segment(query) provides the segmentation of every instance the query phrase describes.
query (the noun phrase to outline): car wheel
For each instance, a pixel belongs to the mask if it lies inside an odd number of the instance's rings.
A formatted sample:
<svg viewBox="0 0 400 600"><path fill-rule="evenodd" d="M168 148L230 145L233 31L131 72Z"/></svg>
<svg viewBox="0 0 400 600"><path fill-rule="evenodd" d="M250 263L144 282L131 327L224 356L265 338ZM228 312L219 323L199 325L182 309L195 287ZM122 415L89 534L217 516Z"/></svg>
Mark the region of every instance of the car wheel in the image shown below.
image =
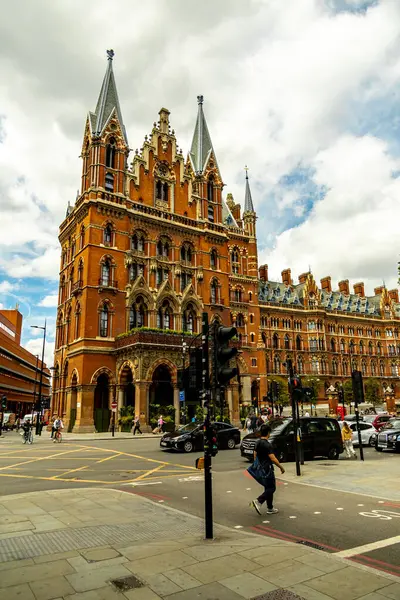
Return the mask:
<svg viewBox="0 0 400 600"><path fill-rule="evenodd" d="M189 440L184 443L183 448L186 453L189 453L193 451L193 443Z"/></svg>
<svg viewBox="0 0 400 600"><path fill-rule="evenodd" d="M334 445L336 446L331 446L328 453L328 458L332 460L338 460L339 458L339 454L340 454L338 446Z"/></svg>
<svg viewBox="0 0 400 600"><path fill-rule="evenodd" d="M372 447L376 446L375 445L375 442L372 436L369 439L368 445Z"/></svg>
<svg viewBox="0 0 400 600"><path fill-rule="evenodd" d="M235 439L233 438L229 438L227 442L227 445L228 449L235 449L236 445Z"/></svg>
<svg viewBox="0 0 400 600"><path fill-rule="evenodd" d="M380 452L384 451L382 450L384 449L377 446L375 446L376 451Z"/></svg>

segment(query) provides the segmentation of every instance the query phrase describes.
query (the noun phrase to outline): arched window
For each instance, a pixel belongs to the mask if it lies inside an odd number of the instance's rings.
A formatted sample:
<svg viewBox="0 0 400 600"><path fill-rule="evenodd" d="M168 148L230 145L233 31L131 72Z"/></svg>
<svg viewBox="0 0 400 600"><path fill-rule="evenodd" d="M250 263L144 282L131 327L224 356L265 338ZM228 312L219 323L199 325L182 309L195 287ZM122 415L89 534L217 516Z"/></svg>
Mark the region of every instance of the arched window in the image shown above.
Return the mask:
<svg viewBox="0 0 400 600"><path fill-rule="evenodd" d="M341 339L340 342L340 350L341 352L345 352L345 343L344 339Z"/></svg>
<svg viewBox="0 0 400 600"><path fill-rule="evenodd" d="M309 341L309 347L310 351L314 351L318 350L318 342L316 338L311 338Z"/></svg>
<svg viewBox="0 0 400 600"><path fill-rule="evenodd" d="M286 349L290 349L290 339L288 334L286 334L284 338L284 348Z"/></svg>
<svg viewBox="0 0 400 600"><path fill-rule="evenodd" d="M129 329L138 328L144 327L145 325L147 310L144 300L140 295L136 300L134 304L132 304L130 308L129 319Z"/></svg>
<svg viewBox="0 0 400 600"><path fill-rule="evenodd" d="M317 358L312 358L311 367L312 373L317 374L319 374L320 370L320 364Z"/></svg>
<svg viewBox="0 0 400 600"><path fill-rule="evenodd" d="M397 377L398 377L399 373L398 366L397 367L396 363L392 363L391 368L391 375Z"/></svg>
<svg viewBox="0 0 400 600"><path fill-rule="evenodd" d="M275 356L274 359L274 373L280 373L281 369L280 364L280 358L277 356Z"/></svg>
<svg viewBox="0 0 400 600"><path fill-rule="evenodd" d="M368 351L369 355L372 355L373 353L373 344L371 340L368 345Z"/></svg>
<svg viewBox="0 0 400 600"><path fill-rule="evenodd" d="M195 333L195 320L196 314L194 308L192 304L188 304L183 314L183 331L191 333Z"/></svg>
<svg viewBox="0 0 400 600"><path fill-rule="evenodd" d="M380 372L380 376L384 376L385 375L385 371L384 364L383 362L380 362L379 368Z"/></svg>
<svg viewBox="0 0 400 600"><path fill-rule="evenodd" d="M108 192L113 192L114 190L114 177L112 173L107 172L105 176L105 190Z"/></svg>
<svg viewBox="0 0 400 600"><path fill-rule="evenodd" d="M342 366L342 371L343 375L348 375L348 365L346 361L343 361Z"/></svg>
<svg viewBox="0 0 400 600"><path fill-rule="evenodd" d="M144 239L142 235L142 234L133 233L131 240L131 248L132 250L136 250L141 252L144 251Z"/></svg>
<svg viewBox="0 0 400 600"><path fill-rule="evenodd" d="M216 269L217 267L217 262L218 258L217 255L217 251L214 249L212 249L210 253L210 266L212 269Z"/></svg>
<svg viewBox="0 0 400 600"><path fill-rule="evenodd" d="M211 283L210 291L211 291L210 301L212 304L216 304L218 300L218 285L215 279Z"/></svg>
<svg viewBox="0 0 400 600"><path fill-rule="evenodd" d="M252 302L252 293L250 290L249 295L249 302Z"/></svg>
<svg viewBox="0 0 400 600"><path fill-rule="evenodd" d="M231 265L232 273L237 274L239 273L240 269L240 264L239 253L237 249L234 249L231 253Z"/></svg>
<svg viewBox="0 0 400 600"><path fill-rule="evenodd" d="M129 281L134 281L136 278L138 274L137 264L136 263L132 263L128 268L128 273Z"/></svg>
<svg viewBox="0 0 400 600"><path fill-rule="evenodd" d="M303 361L301 357L298 357L297 362L297 373L300 374L304 373L304 368Z"/></svg>
<svg viewBox="0 0 400 600"><path fill-rule="evenodd" d="M361 365L362 369L362 375L365 376L367 375L367 366L366 361L363 360Z"/></svg>
<svg viewBox="0 0 400 600"><path fill-rule="evenodd" d="M106 286L110 285L111 281L111 265L109 260L105 259L102 264L101 267L101 276L100 285Z"/></svg>
<svg viewBox="0 0 400 600"><path fill-rule="evenodd" d="M161 200L162 200L163 194L163 189L162 182L158 180L157 179L155 188L156 192L156 199Z"/></svg>
<svg viewBox="0 0 400 600"><path fill-rule="evenodd" d="M77 284L79 288L82 287L83 283L83 261L81 258L78 265L78 277Z"/></svg>
<svg viewBox="0 0 400 600"><path fill-rule="evenodd" d="M244 327L245 324L243 315L240 313L239 313L236 318L236 326L239 327Z"/></svg>
<svg viewBox="0 0 400 600"><path fill-rule="evenodd" d="M162 305L159 309L157 313L157 327L161 329L173 329L173 317L172 310L169 304L168 300L165 300Z"/></svg>
<svg viewBox="0 0 400 600"><path fill-rule="evenodd" d="M359 350L360 354L364 354L364 345L362 339L359 344Z"/></svg>
<svg viewBox="0 0 400 600"><path fill-rule="evenodd" d="M255 335L256 334L252 333L250 334L251 342L252 343L254 343L255 339Z"/></svg>
<svg viewBox="0 0 400 600"><path fill-rule="evenodd" d="M336 343L334 338L332 338L330 342L331 348L331 350L332 352L336 352Z"/></svg>
<svg viewBox="0 0 400 600"><path fill-rule="evenodd" d="M116 145L116 141L114 137L111 137L108 144L107 143L106 152L106 167L113 169L115 168L115 161Z"/></svg>
<svg viewBox="0 0 400 600"><path fill-rule="evenodd" d="M112 244L113 237L113 233L112 226L109 224L105 227L103 236L104 244L104 245L111 246Z"/></svg>
<svg viewBox="0 0 400 600"><path fill-rule="evenodd" d="M279 339L277 334L275 333L273 336L272 340L273 344L273 348L278 349L279 347Z"/></svg>
<svg viewBox="0 0 400 600"><path fill-rule="evenodd" d="M349 349L350 354L354 354L355 348L355 344L353 340L350 340Z"/></svg>
<svg viewBox="0 0 400 600"><path fill-rule="evenodd" d="M109 333L109 311L108 306L104 303L100 312L100 336L103 337L108 337Z"/></svg>
<svg viewBox="0 0 400 600"><path fill-rule="evenodd" d="M65 298L65 276L63 275L60 282L60 294L59 302L60 304L64 302Z"/></svg>
<svg viewBox="0 0 400 600"><path fill-rule="evenodd" d="M336 360L333 360L332 363L332 373L333 375L337 375L338 373L338 364Z"/></svg>
<svg viewBox="0 0 400 600"><path fill-rule="evenodd" d="M301 335L297 335L296 340L296 350L302 350L302 340L300 336Z"/></svg>
<svg viewBox="0 0 400 600"><path fill-rule="evenodd" d="M249 317L251 325L252 324L254 323L254 314L251 313Z"/></svg>
<svg viewBox="0 0 400 600"><path fill-rule="evenodd" d="M168 202L169 198L169 186L167 182L164 182L162 188L162 199L164 202Z"/></svg>
<svg viewBox="0 0 400 600"><path fill-rule="evenodd" d="M214 179L212 175L210 175L210 176L207 183L207 198L208 202L214 202Z"/></svg>
<svg viewBox="0 0 400 600"><path fill-rule="evenodd" d="M379 341L377 344L377 355L381 355L382 351L381 344Z"/></svg>
<svg viewBox="0 0 400 600"><path fill-rule="evenodd" d="M371 362L371 374L372 376L376 376L376 364L375 362Z"/></svg>
<svg viewBox="0 0 400 600"><path fill-rule="evenodd" d="M75 313L75 326L74 339L76 339L80 337L80 324L81 310L79 302L76 306Z"/></svg>

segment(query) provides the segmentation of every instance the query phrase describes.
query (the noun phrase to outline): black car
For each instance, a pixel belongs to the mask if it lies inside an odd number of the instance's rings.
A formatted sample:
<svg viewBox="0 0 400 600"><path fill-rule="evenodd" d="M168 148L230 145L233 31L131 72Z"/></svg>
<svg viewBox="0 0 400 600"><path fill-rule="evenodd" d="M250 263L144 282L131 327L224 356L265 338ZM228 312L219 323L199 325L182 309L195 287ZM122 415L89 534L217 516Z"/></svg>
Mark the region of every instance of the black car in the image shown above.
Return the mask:
<svg viewBox="0 0 400 600"><path fill-rule="evenodd" d="M376 434L375 447L377 451L390 450L400 451L400 418L391 418L387 424Z"/></svg>
<svg viewBox="0 0 400 600"><path fill-rule="evenodd" d="M160 441L160 447L163 449L171 449L180 450L185 452L200 451L204 450L204 437L203 424L194 423L190 423L174 431L164 434ZM219 450L224 448L233 449L240 443L240 430L228 423L218 422L211 424L217 433L217 441Z"/></svg>
<svg viewBox="0 0 400 600"><path fill-rule="evenodd" d="M317 456L325 456L331 459L338 459L343 450L343 445L340 427L336 419L331 418L305 417L300 417L300 426L304 458L311 459ZM294 459L294 437L295 433L292 420L286 420L272 431L269 440L273 446L277 457L280 462L283 462ZM240 447L241 455L251 461L253 460L253 454L255 445L257 440L261 435L259 430L244 437Z"/></svg>

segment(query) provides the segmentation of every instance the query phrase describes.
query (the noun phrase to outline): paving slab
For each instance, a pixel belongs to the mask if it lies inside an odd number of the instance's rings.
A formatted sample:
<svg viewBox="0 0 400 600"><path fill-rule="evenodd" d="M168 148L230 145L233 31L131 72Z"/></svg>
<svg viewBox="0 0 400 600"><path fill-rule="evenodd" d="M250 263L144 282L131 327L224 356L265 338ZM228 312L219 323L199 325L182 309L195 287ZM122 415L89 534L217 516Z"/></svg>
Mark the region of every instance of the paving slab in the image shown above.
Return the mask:
<svg viewBox="0 0 400 600"><path fill-rule="evenodd" d="M389 598L392 600L398 600L400 597L400 583L393 583L379 590L379 594L380 592L384 597Z"/></svg>
<svg viewBox="0 0 400 600"><path fill-rule="evenodd" d="M221 577L226 578L241 573L254 570L254 563L251 561L238 555L229 555L194 564L190 566L182 567L182 569L190 575L204 584L218 581Z"/></svg>
<svg viewBox="0 0 400 600"><path fill-rule="evenodd" d="M119 593L113 589L109 584L105 586L91 591L75 593L71 595L64 596L64 600L125 600L124 596Z"/></svg>
<svg viewBox="0 0 400 600"><path fill-rule="evenodd" d="M335 600L354 600L375 591L379 590L379 593L384 594L384 588L389 586L389 580L374 573L352 567L345 567L343 569L311 579L306 583L309 587L322 592L328 595ZM399 596L395 596L396 600L398 600Z"/></svg>
<svg viewBox="0 0 400 600"><path fill-rule="evenodd" d="M35 597L33 593L28 584L23 584L15 586L9 587L7 590L7 595L5 596L7 600L35 600Z"/></svg>
<svg viewBox="0 0 400 600"><path fill-rule="evenodd" d="M148 587L142 587L144 588L134 589L124 593L125 597L129 600L160 600L161 597Z"/></svg>
<svg viewBox="0 0 400 600"><path fill-rule="evenodd" d="M0 588L6 588L14 586L20 583L31 583L42 579L57 578L70 573L74 573L74 570L66 560L60 560L58 561L48 562L44 564L28 566L17 569L14 569L2 571L0 579Z"/></svg>
<svg viewBox="0 0 400 600"><path fill-rule="evenodd" d="M195 564L197 561L187 554L179 550L162 554L158 554L156 560L152 557L148 557L125 563L125 566L140 577L140 575L144 575L155 573L161 573L168 570L178 568L182 568L186 566Z"/></svg>
<svg viewBox="0 0 400 600"><path fill-rule="evenodd" d="M243 596L238 594L225 586L224 586L217 582L213 582L194 589L182 591L168 596L168 600L243 600Z"/></svg>
<svg viewBox="0 0 400 600"><path fill-rule="evenodd" d="M72 587L64 577L58 577L56 578L52 577L50 578L30 583L30 587L34 594L36 600L53 600L59 597L74 593L74 589Z"/></svg>
<svg viewBox="0 0 400 600"><path fill-rule="evenodd" d="M76 592L82 592L94 590L97 588L105 587L111 579L127 576L131 574L123 565L114 565L113 566L100 569L86 570L67 575L66 578Z"/></svg>
<svg viewBox="0 0 400 600"><path fill-rule="evenodd" d="M168 570L165 574L168 578L182 589L187 590L203 585L200 581L194 578L187 573L181 569L176 569L172 570Z"/></svg>
<svg viewBox="0 0 400 600"><path fill-rule="evenodd" d="M253 572L259 576L278 587L288 587L297 583L300 583L324 574L324 572L315 568L296 561L297 560L288 560L286 561L274 563L272 569L268 569L268 565L264 565L263 569L259 569Z"/></svg>
<svg viewBox="0 0 400 600"><path fill-rule="evenodd" d="M238 574L231 577L219 580L219 583L247 599L250 599L257 596L276 589L276 586L267 582L263 579L253 574L254 573L246 573Z"/></svg>

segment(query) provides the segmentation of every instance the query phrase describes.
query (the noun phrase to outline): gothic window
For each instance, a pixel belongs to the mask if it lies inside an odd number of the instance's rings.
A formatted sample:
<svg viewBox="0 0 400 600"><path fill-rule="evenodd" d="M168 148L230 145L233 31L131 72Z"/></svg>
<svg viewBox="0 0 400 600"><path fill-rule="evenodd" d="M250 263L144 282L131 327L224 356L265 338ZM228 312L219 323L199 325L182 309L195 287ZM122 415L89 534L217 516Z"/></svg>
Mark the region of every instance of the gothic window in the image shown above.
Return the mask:
<svg viewBox="0 0 400 600"><path fill-rule="evenodd" d="M320 370L320 364L317 358L312 358L311 367L312 373L317 374L319 374Z"/></svg>
<svg viewBox="0 0 400 600"><path fill-rule="evenodd" d="M214 179L212 175L211 175L208 180L207 185L207 198L208 202L214 202Z"/></svg>
<svg viewBox="0 0 400 600"><path fill-rule="evenodd" d="M290 339L288 334L287 333L284 337L284 348L286 349L290 349Z"/></svg>
<svg viewBox="0 0 400 600"><path fill-rule="evenodd" d="M233 300L236 302L242 302L242 290L240 289L235 289L234 292L233 296Z"/></svg>
<svg viewBox="0 0 400 600"><path fill-rule="evenodd" d="M210 266L212 269L216 269L217 267L217 259L218 261L217 255L217 251L214 249L212 249L210 255Z"/></svg>
<svg viewBox="0 0 400 600"><path fill-rule="evenodd" d="M208 219L210 222L214 222L215 218L214 213L214 207L210 204L209 206L208 204L208 209L207 213Z"/></svg>
<svg viewBox="0 0 400 600"><path fill-rule="evenodd" d="M385 374L384 363L381 362L379 366L380 374L380 376L384 376Z"/></svg>
<svg viewBox="0 0 400 600"><path fill-rule="evenodd" d="M240 267L239 251L235 248L231 253L231 265L232 273L237 274L239 273Z"/></svg>
<svg viewBox="0 0 400 600"><path fill-rule="evenodd" d="M353 340L350 340L349 349L350 354L354 354L355 348L355 344Z"/></svg>
<svg viewBox="0 0 400 600"><path fill-rule="evenodd" d="M364 344L362 340L361 340L359 344L359 352L360 354L364 354Z"/></svg>
<svg viewBox="0 0 400 600"><path fill-rule="evenodd" d="M392 363L391 368L391 372L392 376L398 377L399 373L399 371L398 366L394 363Z"/></svg>
<svg viewBox="0 0 400 600"><path fill-rule="evenodd" d="M379 342L378 342L376 347L377 351L377 355L381 355L382 353L381 343Z"/></svg>
<svg viewBox="0 0 400 600"><path fill-rule="evenodd" d="M367 375L367 365L365 361L363 359L362 364L362 375L365 376Z"/></svg>
<svg viewBox="0 0 400 600"><path fill-rule="evenodd" d="M348 335L354 335L354 328L349 326L348 329Z"/></svg>
<svg viewBox="0 0 400 600"><path fill-rule="evenodd" d="M300 356L297 360L297 373L300 374L304 373L304 368L303 361L301 357Z"/></svg>
<svg viewBox="0 0 400 600"><path fill-rule="evenodd" d="M113 169L115 168L115 161L116 143L115 138L111 137L108 144L107 143L106 152L106 167Z"/></svg>
<svg viewBox="0 0 400 600"><path fill-rule="evenodd" d="M387 329L386 332L386 336L389 337L393 337L393 333L392 329Z"/></svg>
<svg viewBox="0 0 400 600"><path fill-rule="evenodd" d="M254 322L254 314L251 313L249 319L250 317L250 323L253 324Z"/></svg>
<svg viewBox="0 0 400 600"><path fill-rule="evenodd" d="M160 258L169 258L169 245L167 241L165 241L159 240L157 244L157 256Z"/></svg>
<svg viewBox="0 0 400 600"><path fill-rule="evenodd" d="M110 246L112 245L113 233L112 227L109 223L105 228L103 233L103 237L104 245Z"/></svg>
<svg viewBox="0 0 400 600"><path fill-rule="evenodd" d="M73 241L71 247L71 260L73 260L75 256L76 247L75 242L76 241Z"/></svg>
<svg viewBox="0 0 400 600"><path fill-rule="evenodd" d="M249 302L252 302L252 293L250 290L249 295Z"/></svg>
<svg viewBox="0 0 400 600"><path fill-rule="evenodd" d="M183 244L181 248L180 253L181 261L182 261L187 264L191 265L192 263L193 252L191 247L187 244Z"/></svg>
<svg viewBox="0 0 400 600"><path fill-rule="evenodd" d="M400 347L399 343L396 347L396 353L399 357L400 353Z"/></svg>
<svg viewBox="0 0 400 600"><path fill-rule="evenodd" d="M273 348L277 349L278 347L279 349L279 339L277 334L275 333L273 336L272 340L273 342Z"/></svg>
<svg viewBox="0 0 400 600"><path fill-rule="evenodd" d="M83 262L82 258L79 262L78 269L78 284L80 288L83 284Z"/></svg>
<svg viewBox="0 0 400 600"><path fill-rule="evenodd" d="M272 318L271 321L271 326L274 328L279 328L279 319L275 318Z"/></svg>
<svg viewBox="0 0 400 600"><path fill-rule="evenodd" d="M325 349L324 340L323 338L318 338L318 344L319 350L323 350Z"/></svg>
<svg viewBox="0 0 400 600"><path fill-rule="evenodd" d="M342 371L343 375L348 375L348 363L345 361L343 361L342 366Z"/></svg>
<svg viewBox="0 0 400 600"><path fill-rule="evenodd" d="M375 362L371 362L371 374L372 376L376 376L376 366Z"/></svg>
<svg viewBox="0 0 400 600"><path fill-rule="evenodd" d="M316 338L311 338L309 341L309 347L310 351L314 351L318 350L318 342Z"/></svg>
<svg viewBox="0 0 400 600"><path fill-rule="evenodd" d="M105 176L105 190L109 192L113 192L114 190L114 177L112 173L107 172Z"/></svg>
<svg viewBox="0 0 400 600"><path fill-rule="evenodd" d="M394 331L394 337L397 338L399 337L399 333L398 328L395 328Z"/></svg>
<svg viewBox="0 0 400 600"><path fill-rule="evenodd" d="M278 356L275 356L274 359L274 373L280 373L281 369L280 364L280 360Z"/></svg>
<svg viewBox="0 0 400 600"><path fill-rule="evenodd" d="M106 286L110 285L111 281L111 267L110 263L108 259L105 259L102 264L101 267L101 276L100 285Z"/></svg>
<svg viewBox="0 0 400 600"><path fill-rule="evenodd" d="M80 229L80 249L83 249L85 242L85 228L83 224Z"/></svg>
<svg viewBox="0 0 400 600"><path fill-rule="evenodd" d="M189 284L190 285L192 279L192 275L189 273L182 272L180 276L180 289L182 293L186 288Z"/></svg>
<svg viewBox="0 0 400 600"><path fill-rule="evenodd" d="M216 304L218 299L218 285L215 279L211 282L211 286L210 289L211 293L210 300L212 304Z"/></svg>
<svg viewBox="0 0 400 600"><path fill-rule="evenodd" d="M361 337L362 335L363 337L363 328L357 328L357 335Z"/></svg>
<svg viewBox="0 0 400 600"><path fill-rule="evenodd" d="M381 337L381 333L379 329L375 329L375 337Z"/></svg>
<svg viewBox="0 0 400 600"><path fill-rule="evenodd" d="M308 321L308 330L315 330L316 326L314 321L310 321L309 323Z"/></svg>
<svg viewBox="0 0 400 600"><path fill-rule="evenodd" d="M107 304L104 304L101 309L100 314L100 336L103 337L108 337L109 333L109 310Z"/></svg>
<svg viewBox="0 0 400 600"><path fill-rule="evenodd" d="M341 339L340 342L340 350L341 352L345 352L345 343L344 339Z"/></svg>
<svg viewBox="0 0 400 600"><path fill-rule="evenodd" d="M357 361L356 359L352 359L351 363L351 367L352 371L357 370L358 370L358 366Z"/></svg>
<svg viewBox="0 0 400 600"><path fill-rule="evenodd" d="M144 251L144 239L142 235L138 234L134 233L131 239L131 249L134 250L140 251Z"/></svg>
<svg viewBox="0 0 400 600"><path fill-rule="evenodd" d="M337 375L338 373L338 364L336 360L333 360L332 363L332 373L333 375Z"/></svg>
<svg viewBox="0 0 400 600"><path fill-rule="evenodd" d="M129 266L129 281L133 281L137 278L138 272L138 265L135 263L134 263Z"/></svg>
<svg viewBox="0 0 400 600"><path fill-rule="evenodd" d="M145 317L147 313L147 308L143 299L140 295L136 300L134 304L130 307L129 320L129 329L138 328L142 328L145 324Z"/></svg>
<svg viewBox="0 0 400 600"><path fill-rule="evenodd" d="M162 200L162 182L158 180L156 182L156 199L161 200Z"/></svg>
<svg viewBox="0 0 400 600"><path fill-rule="evenodd" d="M296 350L302 350L302 340L300 336L301 335L297 335L296 340Z"/></svg>
<svg viewBox="0 0 400 600"><path fill-rule="evenodd" d="M239 313L236 318L236 326L239 327L244 327L245 324L243 315L240 313Z"/></svg>
<svg viewBox="0 0 400 600"><path fill-rule="evenodd" d="M188 304L183 314L183 331L191 333L195 333L195 320L196 314L194 308L192 304Z"/></svg>
<svg viewBox="0 0 400 600"><path fill-rule="evenodd" d="M252 333L250 334L251 342L252 343L254 343L255 339L255 335L256 334Z"/></svg>
<svg viewBox="0 0 400 600"><path fill-rule="evenodd" d="M157 316L157 327L160 329L173 329L173 317L172 310L168 301L169 300L165 300L162 306L158 309Z"/></svg>
<svg viewBox="0 0 400 600"><path fill-rule="evenodd" d="M323 330L323 324L321 320L318 320L317 324L317 328L320 332L321 331Z"/></svg>
<svg viewBox="0 0 400 600"><path fill-rule="evenodd" d="M332 338L330 342L331 350L332 352L336 352L336 343L334 338Z"/></svg>
<svg viewBox="0 0 400 600"><path fill-rule="evenodd" d="M80 323L81 311L79 302L76 306L75 313L75 326L74 339L76 339L80 337Z"/></svg>
<svg viewBox="0 0 400 600"><path fill-rule="evenodd" d="M368 345L368 351L369 355L372 355L373 353L373 345L371 341L370 341Z"/></svg>
<svg viewBox="0 0 400 600"><path fill-rule="evenodd" d="M64 302L65 298L65 276L63 275L60 282L60 295L59 302L60 304Z"/></svg>

